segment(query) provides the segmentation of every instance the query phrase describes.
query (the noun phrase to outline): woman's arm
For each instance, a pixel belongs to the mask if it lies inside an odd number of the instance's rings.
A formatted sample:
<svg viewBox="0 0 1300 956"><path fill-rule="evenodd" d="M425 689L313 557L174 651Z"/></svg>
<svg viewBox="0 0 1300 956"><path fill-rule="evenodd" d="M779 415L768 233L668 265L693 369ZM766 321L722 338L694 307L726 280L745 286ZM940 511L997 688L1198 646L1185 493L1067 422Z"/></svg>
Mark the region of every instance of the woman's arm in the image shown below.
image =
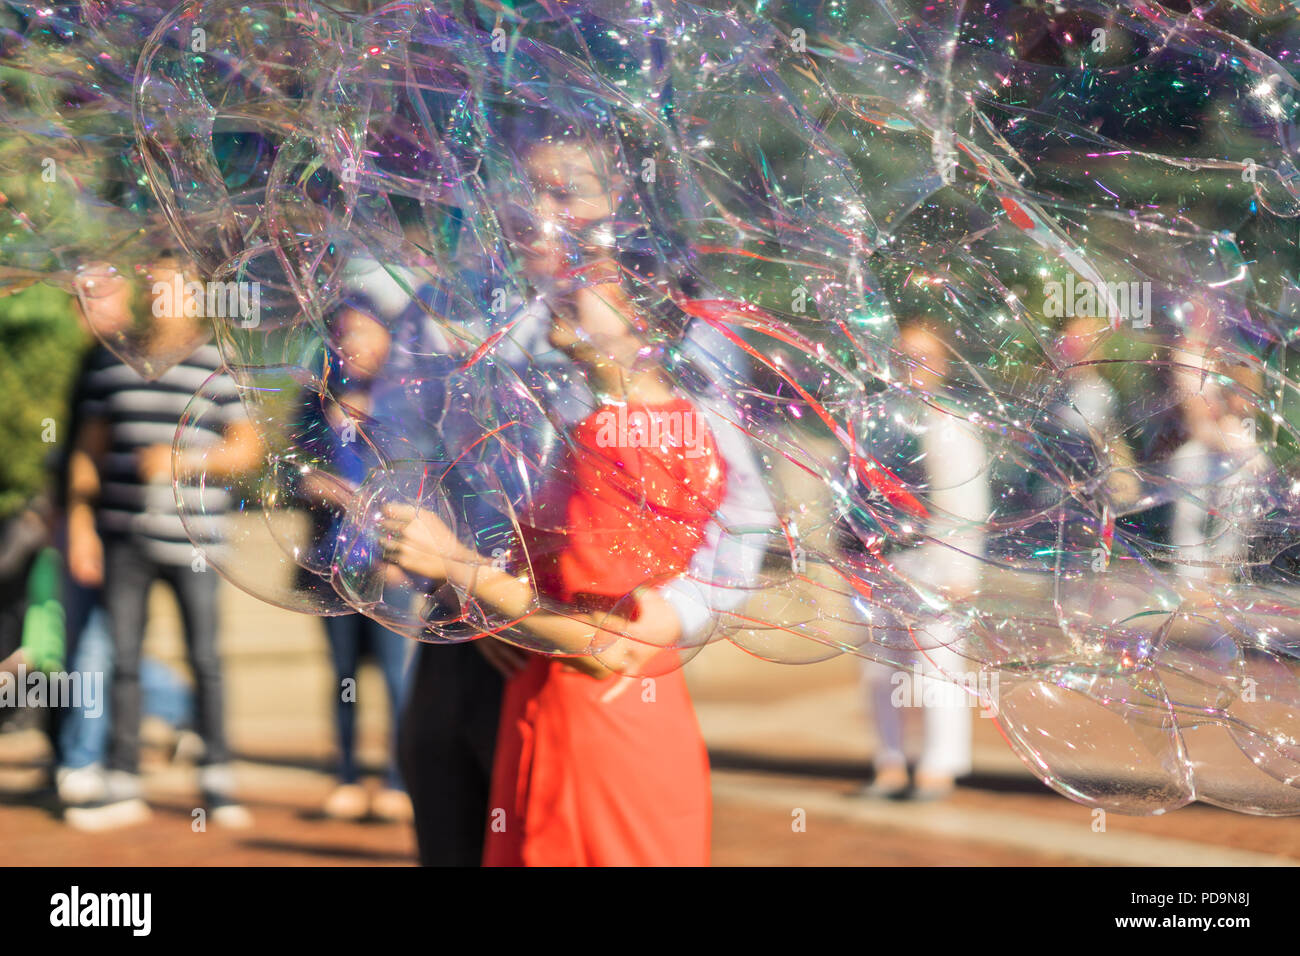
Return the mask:
<svg viewBox="0 0 1300 956"><path fill-rule="evenodd" d="M483 605L516 622L512 629L544 642L558 651L575 656L566 661L567 665L599 680L616 674L633 675L664 649L652 641L661 634L680 634L671 606L652 590L640 595L641 614L636 622L613 614L576 613L570 616L541 611L528 611L534 604L536 593L530 581L491 566L448 561L448 579L461 587ZM664 627L665 615L672 619L674 627ZM600 647L599 659L592 655L593 647Z"/></svg>
<svg viewBox="0 0 1300 956"><path fill-rule="evenodd" d="M580 671L599 678L634 670L661 652L662 647L637 640L653 638L661 629L650 623L632 622L618 616L575 613L571 616L536 610L537 593L528 577L514 574L498 567L461 544L448 527L435 516L404 505L389 505L384 508L383 527L395 536L386 544L386 558L408 571L435 580L447 580L502 617L515 622L511 628L543 641L561 653L577 655L567 663ZM608 647L600 652L604 663L589 655L597 642ZM673 613L666 603L655 594L656 608L662 613Z"/></svg>
<svg viewBox="0 0 1300 956"><path fill-rule="evenodd" d="M409 546L400 545L391 558L405 570L433 579L450 581L486 608L515 623L511 629L542 641L561 653L577 655L570 665L594 677L605 677L613 672L587 654L599 635L606 632L585 615L566 616L535 610L536 592L528 577L513 575L486 562L480 563L432 555L425 551L417 556ZM618 635L608 635L612 641Z"/></svg>

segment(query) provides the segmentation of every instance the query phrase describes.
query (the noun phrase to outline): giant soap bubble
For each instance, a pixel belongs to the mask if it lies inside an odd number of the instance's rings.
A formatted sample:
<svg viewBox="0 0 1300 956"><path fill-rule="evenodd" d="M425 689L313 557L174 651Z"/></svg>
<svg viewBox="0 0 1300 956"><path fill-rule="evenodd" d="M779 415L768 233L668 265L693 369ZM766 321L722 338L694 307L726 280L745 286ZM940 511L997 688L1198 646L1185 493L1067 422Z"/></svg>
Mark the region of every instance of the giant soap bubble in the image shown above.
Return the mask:
<svg viewBox="0 0 1300 956"><path fill-rule="evenodd" d="M235 478L205 473L202 393L176 435L177 495L188 528L232 582L271 603L312 614L360 612L418 640L457 643L490 634L543 653L592 655L624 674L655 674L724 639L766 660L803 664L846 653L893 664L941 652L956 684L996 674L998 722L1012 747L1043 780L1070 798L1125 812L1158 813L1198 800L1259 814L1300 812L1296 375L1300 195L1293 157L1300 92L1296 14L1249 4L1187 16L1151 3L928 5L913 1L671 4L657 0L542 0L484 11L471 4L391 2L363 12L309 0L40 5L3 4L0 291L43 280L76 292L101 339L144 374L158 374L195 342L160 344L161 313L107 306L174 288L172 308L206 317L262 445L262 468ZM237 503L226 541L205 540L205 495ZM683 628L659 628L670 604Z"/></svg>

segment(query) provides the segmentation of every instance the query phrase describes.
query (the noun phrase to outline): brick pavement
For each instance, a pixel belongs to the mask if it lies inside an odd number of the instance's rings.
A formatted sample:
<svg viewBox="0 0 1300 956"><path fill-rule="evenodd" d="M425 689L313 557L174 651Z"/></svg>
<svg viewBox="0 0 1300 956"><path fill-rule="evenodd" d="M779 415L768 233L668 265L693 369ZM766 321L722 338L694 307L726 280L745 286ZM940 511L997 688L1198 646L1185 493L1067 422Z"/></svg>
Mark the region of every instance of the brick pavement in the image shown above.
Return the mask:
<svg viewBox="0 0 1300 956"><path fill-rule="evenodd" d="M948 803L926 807L870 803L845 796L863 776L873 742L859 703L856 664L844 659L796 667L763 663L732 648L710 648L687 667L702 726L715 754L715 864L1048 865L1067 863L1292 863L1300 861L1300 819L1249 817L1199 805L1154 819L1108 815L1106 833L1094 833L1089 811L1049 791L1027 774L987 721L976 720L976 779ZM315 811L329 789L331 677L318 621L282 612L226 587L224 637L230 689L230 727L243 789L258 822L248 833L192 832L190 813L195 800L192 768L153 763L148 786L157 810L150 824L112 834L81 834L62 825L49 798L33 790L41 781L42 740L32 733L0 735L0 862L8 864L314 865L403 864L414 862L410 827L325 821ZM375 771L383 761L387 732L381 680L368 670L359 682L361 757ZM182 660L174 609L166 597L157 595L147 646L162 659ZM809 825L802 833L791 829L791 813L803 808Z"/></svg>

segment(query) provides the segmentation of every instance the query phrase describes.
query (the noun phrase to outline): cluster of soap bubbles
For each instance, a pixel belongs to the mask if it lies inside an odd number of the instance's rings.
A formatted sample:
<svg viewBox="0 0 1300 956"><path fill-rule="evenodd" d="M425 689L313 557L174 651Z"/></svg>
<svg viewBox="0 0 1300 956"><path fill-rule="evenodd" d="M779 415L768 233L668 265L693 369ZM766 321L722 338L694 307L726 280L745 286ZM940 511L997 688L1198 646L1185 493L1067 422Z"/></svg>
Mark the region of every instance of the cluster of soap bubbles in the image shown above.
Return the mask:
<svg viewBox="0 0 1300 956"><path fill-rule="evenodd" d="M191 535L226 578L273 605L324 616L358 611L421 641L458 642L491 634L548 653L573 650L535 621L601 622L584 650L631 674L678 665L711 641L728 640L765 659L800 664L849 653L900 666L942 644L963 663L954 680L998 675L997 722L1013 748L1047 783L1074 799L1123 811L1157 813L1197 800L1256 813L1300 812L1300 498L1293 339L1297 336L1300 190L1294 158L1300 90L1300 19L1254 3L1189 16L1146 2L893 2L682 3L663 0L542 0L504 4L396 2L359 9L308 0L34 3L0 5L0 292L42 280L74 291L101 340L145 376L159 376L213 333L263 447L263 468L231 477L210 463L217 380L196 396L175 440L176 496ZM431 514L423 541L431 554L534 583L525 601L489 598L474 579L395 559L393 524ZM672 603L682 633L658 637L637 614L652 593ZM658 396L655 415L618 396L631 380ZM213 514L234 507L219 536ZM638 641L664 653L626 654Z"/></svg>

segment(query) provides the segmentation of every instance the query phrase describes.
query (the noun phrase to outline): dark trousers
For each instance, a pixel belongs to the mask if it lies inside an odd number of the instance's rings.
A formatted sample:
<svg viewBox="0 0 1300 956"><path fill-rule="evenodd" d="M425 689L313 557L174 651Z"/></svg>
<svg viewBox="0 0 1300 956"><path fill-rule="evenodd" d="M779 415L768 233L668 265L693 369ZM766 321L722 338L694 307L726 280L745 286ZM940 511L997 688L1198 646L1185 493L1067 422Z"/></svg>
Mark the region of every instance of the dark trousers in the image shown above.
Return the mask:
<svg viewBox="0 0 1300 956"><path fill-rule="evenodd" d="M449 645L417 644L411 666L411 680L399 738L399 753L408 790L413 803L420 862L427 866L477 866L481 864L490 792L490 785L504 683L503 679L471 643Z"/></svg>
<svg viewBox="0 0 1300 956"><path fill-rule="evenodd" d="M389 630L373 620L359 614L323 618L339 686L335 688L336 698L335 716L339 758L338 775L340 782L348 784L358 781L358 769L355 755L356 713L355 679L362 654L368 649L376 658L385 679L391 716L392 738L386 784L390 788L403 789L402 779L397 768L397 740L404 694L404 681L410 640ZM345 694L341 682L353 680L353 693Z"/></svg>
<svg viewBox="0 0 1300 956"><path fill-rule="evenodd" d="M224 764L229 758L224 728L222 673L217 644L217 573L211 568L196 572L188 565L177 566L155 563L130 539L105 539L104 603L113 640L114 662L111 699L112 727L108 759L109 769L138 773L141 711L140 659L147 618L147 602L150 585L156 580L168 582L177 597L184 629L189 659L196 686L196 727L205 744L204 764Z"/></svg>

